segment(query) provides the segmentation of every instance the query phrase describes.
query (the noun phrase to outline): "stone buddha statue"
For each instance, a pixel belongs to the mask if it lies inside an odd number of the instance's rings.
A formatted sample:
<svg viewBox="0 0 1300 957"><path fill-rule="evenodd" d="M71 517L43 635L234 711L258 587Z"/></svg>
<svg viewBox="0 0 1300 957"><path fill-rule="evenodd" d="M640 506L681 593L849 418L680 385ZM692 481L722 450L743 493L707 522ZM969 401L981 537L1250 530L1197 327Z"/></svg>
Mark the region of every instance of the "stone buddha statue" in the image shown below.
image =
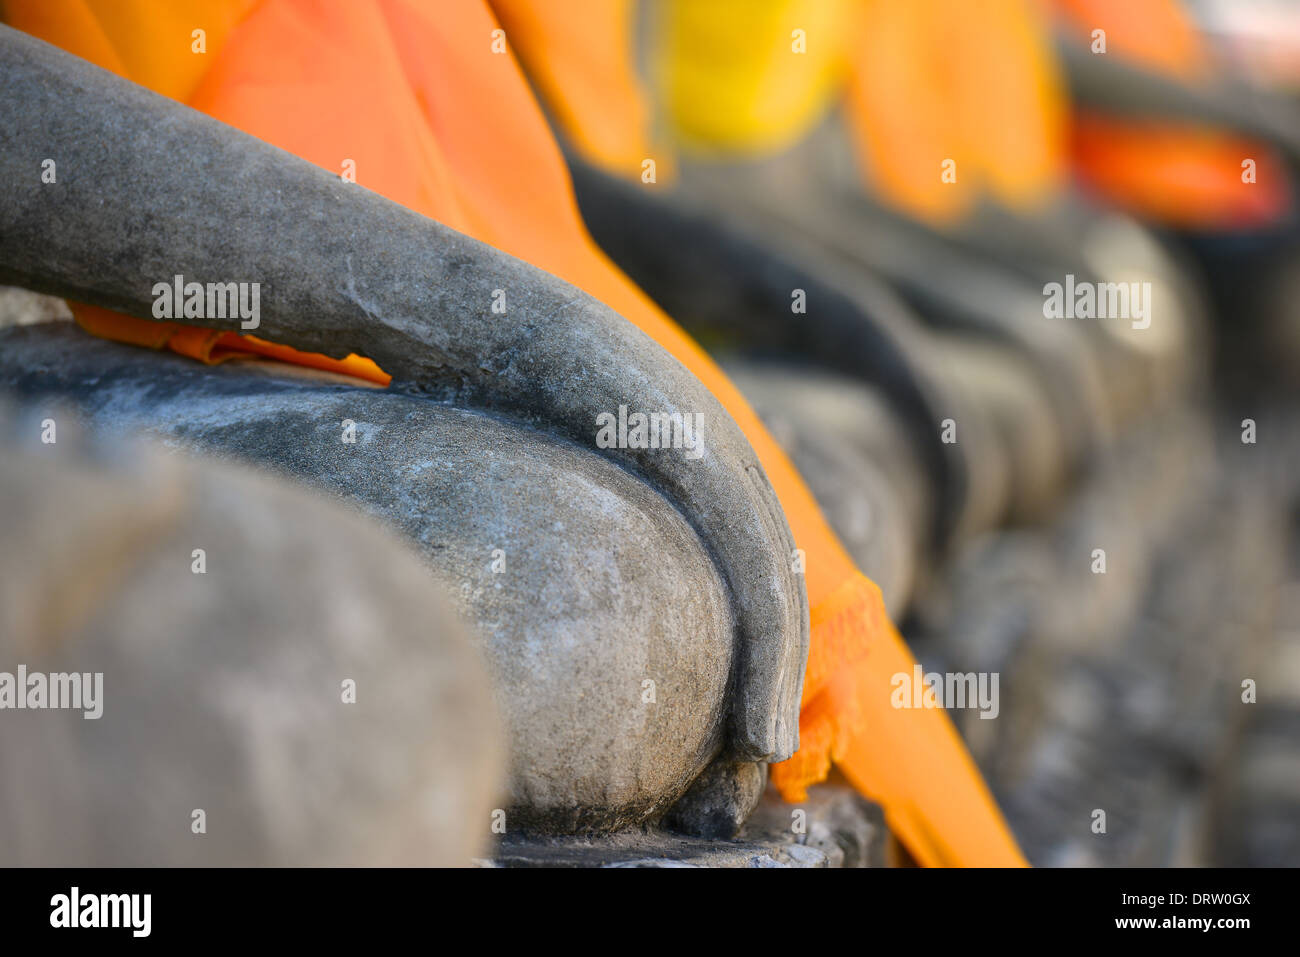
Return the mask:
<svg viewBox="0 0 1300 957"><path fill-rule="evenodd" d="M42 323L0 330L0 390L36 409L65 408L96 436L146 432L173 448L253 465L329 495L400 535L424 562L431 589L446 587L488 661L494 697L508 728L509 786L503 808L506 832L594 833L670 819L686 830L734 832L762 791L762 765L794 753L808 631L808 605L785 518L747 439L707 389L649 337L573 286L294 157L19 33L0 27L7 98L0 110L12 144L0 162L6 196L0 226L0 281L151 319L155 285L178 275L200 283L258 283L257 334L297 349L333 356L367 355L394 377L387 389L326 373L250 359L213 367L89 337L68 323ZM598 422L623 408L701 423L702 450L598 443ZM41 183L39 158L55 153L62 171L56 184ZM186 315L185 322L234 329L242 320ZM402 670L420 665L391 655L375 665Z"/></svg>

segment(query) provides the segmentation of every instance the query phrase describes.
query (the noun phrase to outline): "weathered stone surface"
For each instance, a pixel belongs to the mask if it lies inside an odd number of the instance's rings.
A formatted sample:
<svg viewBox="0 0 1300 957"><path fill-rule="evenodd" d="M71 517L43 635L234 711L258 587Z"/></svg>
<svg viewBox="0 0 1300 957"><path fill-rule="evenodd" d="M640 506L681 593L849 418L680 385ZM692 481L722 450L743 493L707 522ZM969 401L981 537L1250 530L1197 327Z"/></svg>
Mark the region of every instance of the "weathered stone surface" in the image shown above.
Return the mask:
<svg viewBox="0 0 1300 957"><path fill-rule="evenodd" d="M1056 227L1006 215L991 229L956 236L940 232L878 204L861 189L840 130L832 123L784 154L751 164L694 163L682 168L682 198L784 248L793 242L812 244L826 256L882 277L929 329L945 334L974 335L1028 356L1067 446L1066 468L1071 470L1114 437L1117 410L1109 400L1106 366L1117 359L1116 339L1096 321L1052 321L1043 316L1043 285L1073 272L1081 279L1110 279L1116 271L1114 258L1081 252L1078 234L1088 231L1095 216L1069 207L1053 210ZM1120 351L1160 358L1141 373L1163 379L1161 366L1186 360L1183 304L1164 294L1168 281L1181 284L1163 262L1161 268L1160 328L1124 343ZM1125 241L1119 272L1143 271L1147 280L1158 259L1137 243ZM1099 242L1120 246L1112 237L1099 237ZM1013 245L1003 237L1015 235L1014 252L1003 251Z"/></svg>
<svg viewBox="0 0 1300 957"><path fill-rule="evenodd" d="M969 471L982 465L971 444L945 445L940 440L940 421L951 413L952 395L926 362L930 338L898 296L867 270L845 264L843 256L773 222L734 221L720 217L711 202L693 206L688 197L671 192L650 194L571 159L576 194L591 233L615 262L706 347L729 357L755 357L814 362L828 370L867 382L885 399L921 460L935 505L926 540L941 543L969 524L969 505L983 506L984 494L972 491Z"/></svg>
<svg viewBox="0 0 1300 957"><path fill-rule="evenodd" d="M1213 852L1216 863L1226 866L1297 867L1300 863L1300 756L1300 707L1293 701L1281 706L1262 702L1243 732L1229 766L1229 772L1217 787ZM1296 657L1294 635L1287 636L1290 657Z"/></svg>
<svg viewBox="0 0 1300 957"><path fill-rule="evenodd" d="M585 217L604 248L664 306L715 351L784 356L804 378L809 363L866 382L886 400L922 461L929 492L937 498L935 533L941 546L995 527L1009 513L1016 519L1040 517L1059 492L1065 475L1111 433L1095 359L1082 333L1062 324L1042 329L1041 294L1005 269L990 275L970 251L912 226L895 237L894 224L864 217L854 196L831 197L795 177L797 197L774 185L780 174L747 165L692 169L681 190L650 195L581 167L574 178ZM793 311L791 295L796 288L806 294L805 311ZM948 420L956 426L956 442L941 441Z"/></svg>
<svg viewBox="0 0 1300 957"><path fill-rule="evenodd" d="M218 122L9 28L0 27L0 70L7 93L0 105L7 146L0 160L0 280L151 319L154 285L180 275L199 282L258 282L261 290L259 336L339 358L353 352L374 359L401 387L505 412L593 447L596 416L620 409L704 416L706 454L697 458L657 449L605 449L600 454L649 478L684 514L718 561L733 600L739 632L737 680L730 698L729 746L748 760L782 760L797 748L798 712L809 631L806 593L789 560L794 546L781 507L746 437L706 387L647 335L599 302L561 280ZM30 174L56 146L68 173L51 185ZM194 322L236 330L236 321L208 318Z"/></svg>
<svg viewBox="0 0 1300 957"><path fill-rule="evenodd" d="M452 590L459 608L481 635L512 736L510 826L570 831L608 829L653 818L667 808L726 743L727 697L737 678L737 638L724 582L694 530L666 499L635 477L585 448L508 420L272 363L244 362L216 368L91 338L73 326L53 324L0 331L0 387L42 407L56 401L73 402L98 432L116 436L142 429L172 445L257 463L355 504L406 536ZM344 441L348 421L355 423L355 444Z"/></svg>
<svg viewBox="0 0 1300 957"><path fill-rule="evenodd" d="M884 867L888 835L880 810L843 783L827 783L811 789L808 800L798 805L785 804L771 787L764 794L758 807L734 841L691 837L656 830L628 831L597 840L574 838L541 839L507 835L491 857L480 861L485 866L507 867L762 868Z"/></svg>
<svg viewBox="0 0 1300 957"><path fill-rule="evenodd" d="M1004 522L1021 523L1046 519L1058 501L1066 482L1069 451L1040 380L1023 354L970 337L936 337L932 353L935 369L942 369L958 400L948 415L955 425L956 442L978 443L975 453L988 473L989 500L994 501L995 481L1000 479L1001 509L985 512L986 526L972 520L968 528L974 533ZM1000 474L993 472L992 461L1003 465Z"/></svg>
<svg viewBox="0 0 1300 957"><path fill-rule="evenodd" d="M1243 621L1262 618L1273 627L1248 645L1231 690L1231 708L1238 734L1224 760L1224 769L1213 790L1213 852L1215 862L1224 866L1300 866L1300 616L1300 540L1291 531L1285 580L1270 592L1256 563L1253 576L1264 580L1242 597L1234 616ZM1267 419L1261 415L1261 426L1282 438L1286 451L1263 467L1281 488L1293 511L1300 500L1300 471L1296 467L1300 446L1295 440L1295 408L1271 409ZM1239 683L1244 677L1255 681L1255 703L1238 703L1244 692ZM1255 449L1237 448L1244 459ZM1239 631L1233 637L1250 638L1252 633Z"/></svg>
<svg viewBox="0 0 1300 957"><path fill-rule="evenodd" d="M1287 799L1262 800L1238 784L1259 771L1286 779L1286 758L1261 733L1259 752L1244 752L1240 728L1254 718L1253 706L1241 702L1241 678L1274 671L1277 657L1259 656L1260 641L1274 626L1271 594L1282 571L1276 505L1262 483L1223 472L1203 417L1189 410L1165 415L1123 436L1049 526L995 535L966 547L935 594L920 605L914 647L929 671L992 672L1001 676L997 719L985 721L974 708L952 712L1029 858L1038 865L1179 866L1238 861L1258 855L1263 833L1280 840L1288 831L1273 814ZM1241 810L1224 817L1224 801L1257 806L1267 822L1253 833ZM1105 549L1105 572L1095 572L1094 548ZM1096 811L1105 811L1105 832L1093 831Z"/></svg>
<svg viewBox="0 0 1300 957"><path fill-rule="evenodd" d="M1150 327L1134 328L1132 322L1112 321L1085 323L1083 329L1100 358L1106 400L1116 425L1136 425L1146 418L1202 392L1210 376L1211 345L1206 303L1197 279L1149 231L1128 218L1112 212L1095 211L1080 216L1077 227L1079 252L1086 270L1103 282L1149 282L1151 286ZM1059 265L1054 272L1055 282L1067 270Z"/></svg>
<svg viewBox="0 0 1300 957"><path fill-rule="evenodd" d="M820 369L724 357L724 368L764 420L765 425L790 456L813 493L825 517L861 570L880 587L888 610L895 616L906 611L921 560L926 553L934 506L919 458L899 423L878 395L859 381Z"/></svg>
<svg viewBox="0 0 1300 957"><path fill-rule="evenodd" d="M731 838L735 836L761 799L767 781L766 764L720 760L713 763L698 777L665 817L665 825L672 830L697 837L712 838Z"/></svg>
<svg viewBox="0 0 1300 957"><path fill-rule="evenodd" d="M777 841L792 840L799 846L819 852L825 856L828 867L885 867L889 837L880 808L861 796L836 773L830 780L811 789L805 801L792 805L782 800L774 790L770 789L742 832L742 837Z"/></svg>
<svg viewBox="0 0 1300 957"><path fill-rule="evenodd" d="M77 436L72 415L46 405L17 417L0 413L0 523L0 672L103 673L94 719L79 710L5 710L0 713L0 863L8 865L465 865L485 846L504 771L504 744L484 665L426 569L398 540L347 510L293 486L226 464L167 456L151 445L112 439L94 445ZM49 417L55 421L54 444L39 441ZM354 682L355 702L347 702L345 682ZM195 573L195 549L202 549L202 573Z"/></svg>

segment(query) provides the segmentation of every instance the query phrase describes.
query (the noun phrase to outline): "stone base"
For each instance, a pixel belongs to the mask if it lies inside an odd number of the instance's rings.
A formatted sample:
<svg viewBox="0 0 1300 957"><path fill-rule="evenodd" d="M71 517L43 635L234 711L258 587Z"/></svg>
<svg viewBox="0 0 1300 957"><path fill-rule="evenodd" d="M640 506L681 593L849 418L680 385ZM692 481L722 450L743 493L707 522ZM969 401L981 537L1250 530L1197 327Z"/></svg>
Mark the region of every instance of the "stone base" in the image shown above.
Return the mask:
<svg viewBox="0 0 1300 957"><path fill-rule="evenodd" d="M829 783L812 790L807 801L788 805L770 788L735 840L715 840L687 837L661 830L634 830L599 838L504 837L492 858L474 862L484 867L715 867L724 868L791 867L884 867L887 832L880 809L842 783ZM803 810L802 833L795 833L796 810Z"/></svg>

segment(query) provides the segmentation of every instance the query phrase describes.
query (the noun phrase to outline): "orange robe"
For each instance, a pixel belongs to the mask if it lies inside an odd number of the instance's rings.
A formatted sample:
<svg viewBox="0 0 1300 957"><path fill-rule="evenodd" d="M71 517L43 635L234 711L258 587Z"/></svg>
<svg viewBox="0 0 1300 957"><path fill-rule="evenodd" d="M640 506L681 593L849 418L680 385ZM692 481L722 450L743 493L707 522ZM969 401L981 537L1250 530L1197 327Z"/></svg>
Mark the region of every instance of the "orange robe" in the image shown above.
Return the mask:
<svg viewBox="0 0 1300 957"><path fill-rule="evenodd" d="M1130 117L1082 109L1075 117L1072 132L1072 158L1081 181L1113 203L1143 218L1190 230L1233 230L1277 225L1294 207L1289 171L1277 150L1263 142L1210 123L1142 116ZM1097 31L1104 31L1105 55L1119 57L1152 72L1194 87L1214 81L1212 58L1189 16L1177 0L1054 0L1062 25L1075 42L1099 51Z"/></svg>

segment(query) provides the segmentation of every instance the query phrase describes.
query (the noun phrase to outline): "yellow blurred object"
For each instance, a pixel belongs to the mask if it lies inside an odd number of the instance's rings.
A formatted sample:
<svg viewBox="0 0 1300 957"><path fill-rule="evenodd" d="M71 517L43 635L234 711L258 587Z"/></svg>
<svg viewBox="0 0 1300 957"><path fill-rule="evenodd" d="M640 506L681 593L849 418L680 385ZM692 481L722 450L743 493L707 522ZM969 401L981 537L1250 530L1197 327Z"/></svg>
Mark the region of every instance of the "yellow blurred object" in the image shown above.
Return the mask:
<svg viewBox="0 0 1300 957"><path fill-rule="evenodd" d="M258 4L259 0L170 0L166 4L151 0L80 0L70 3L53 0L0 0L0 12L8 25L38 37L170 98L187 101L211 63L209 56L219 50L238 23Z"/></svg>
<svg viewBox="0 0 1300 957"><path fill-rule="evenodd" d="M853 38L856 9L854 0L664 0L654 5L651 64L657 97L672 139L687 153L718 155L775 152L796 142L828 114L842 85Z"/></svg>

